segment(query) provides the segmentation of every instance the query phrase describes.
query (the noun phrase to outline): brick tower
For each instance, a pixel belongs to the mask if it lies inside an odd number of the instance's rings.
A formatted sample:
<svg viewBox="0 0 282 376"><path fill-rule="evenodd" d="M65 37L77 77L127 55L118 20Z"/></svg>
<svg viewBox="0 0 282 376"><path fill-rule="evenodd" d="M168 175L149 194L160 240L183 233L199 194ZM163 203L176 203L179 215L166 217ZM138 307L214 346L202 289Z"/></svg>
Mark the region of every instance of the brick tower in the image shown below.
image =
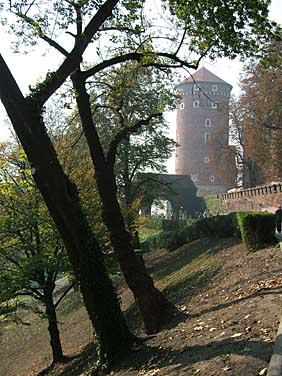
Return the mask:
<svg viewBox="0 0 282 376"><path fill-rule="evenodd" d="M228 146L229 132L229 102L232 86L221 79L203 67L196 72L192 77L188 77L176 87L178 100L176 127L176 139L179 146L176 151L175 166L175 174L189 175L198 189L197 196L202 196L224 192L235 183L230 183L230 177L227 177L234 166L229 165L232 160L232 147Z"/></svg>

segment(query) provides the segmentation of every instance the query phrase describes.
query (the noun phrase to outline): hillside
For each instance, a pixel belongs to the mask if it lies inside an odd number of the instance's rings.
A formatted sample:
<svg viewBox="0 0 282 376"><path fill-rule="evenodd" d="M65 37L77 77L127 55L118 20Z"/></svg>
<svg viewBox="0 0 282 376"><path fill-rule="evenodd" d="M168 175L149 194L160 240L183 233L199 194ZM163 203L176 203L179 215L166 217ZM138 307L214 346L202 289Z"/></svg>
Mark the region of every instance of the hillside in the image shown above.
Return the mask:
<svg viewBox="0 0 282 376"><path fill-rule="evenodd" d="M168 376L211 375L254 376L267 367L272 354L273 340L277 330L282 304L282 253L279 247L268 248L252 253L247 253L243 246L235 239L218 240L212 239L202 239L185 245L171 253L164 250L155 251L146 255L146 264L157 282L157 286L178 306L180 312L170 324L160 333L146 342L141 350L132 353L112 374L116 376ZM42 323L37 326L33 315L26 315L24 321L32 324L18 326L7 321L1 323L0 376L17 376L38 375L50 362L47 328ZM94 359L91 342L92 337L91 328L84 309L77 294L72 292L66 299L60 310L59 318L65 352L70 358L67 363L44 371L40 375L56 376L63 375L67 376L86 375L86 370ZM138 334L144 336L139 316L133 304L132 296L124 286L120 290L123 308L126 312L131 327Z"/></svg>

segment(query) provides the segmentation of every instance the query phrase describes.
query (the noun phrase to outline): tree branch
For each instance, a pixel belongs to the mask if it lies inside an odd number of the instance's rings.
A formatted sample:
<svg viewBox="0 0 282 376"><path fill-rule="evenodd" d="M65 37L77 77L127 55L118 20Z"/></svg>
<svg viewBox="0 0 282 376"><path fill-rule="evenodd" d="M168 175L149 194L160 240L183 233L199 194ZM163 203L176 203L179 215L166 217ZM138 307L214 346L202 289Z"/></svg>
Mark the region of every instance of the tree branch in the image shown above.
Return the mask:
<svg viewBox="0 0 282 376"><path fill-rule="evenodd" d="M76 41L81 36L82 32L82 22L81 5L80 7L77 3L73 5L75 6L74 7L76 12L77 17L76 18L76 26L77 30Z"/></svg>
<svg viewBox="0 0 282 376"><path fill-rule="evenodd" d="M55 41L47 36L43 31L37 22L32 19L31 17L27 16L27 12L24 14L20 12L11 12L13 13L20 18L25 22L34 28L40 38L46 42L51 46L57 50L65 56L68 56L69 54L67 50L66 50L60 45Z"/></svg>
<svg viewBox="0 0 282 376"><path fill-rule="evenodd" d="M55 308L57 308L57 307L64 298L75 285L78 282L76 281L72 282L71 284L64 292L60 297L56 303L55 304Z"/></svg>
<svg viewBox="0 0 282 376"><path fill-rule="evenodd" d="M15 259L12 257L7 255L4 249L0 248L0 254L8 261L12 263L18 267L18 268L22 269L22 265Z"/></svg>
<svg viewBox="0 0 282 376"><path fill-rule="evenodd" d="M99 29L104 22L112 15L112 11L119 1L120 0L106 0L89 22L84 31L77 39L74 47L58 69L47 76L43 83L40 84L33 92L30 96L33 99L42 107L49 98L64 82L69 75L78 67L82 60L82 55L89 44L93 36Z"/></svg>
<svg viewBox="0 0 282 376"><path fill-rule="evenodd" d="M127 135L130 133L134 133L138 131L142 126L147 125L149 124L152 119L163 116L163 114L161 113L156 113L149 116L145 119L140 120L130 127L128 127L121 129L119 133L117 133L111 142L109 146L109 147L106 158L107 162L108 163L112 166L114 165L115 161L115 157L117 148L119 144L125 137Z"/></svg>
<svg viewBox="0 0 282 376"><path fill-rule="evenodd" d="M108 67L124 62L131 60L137 61L141 63L146 58L150 56L155 57L163 57L178 63L177 65L170 64L166 63L160 63L154 62L141 64L147 66L154 66L158 67L167 68L178 67L176 68L184 67L193 69L197 69L198 65L199 65L200 59L198 60L196 64L191 63L187 63L187 62L179 58L174 54L165 53L159 52L146 53L142 52L133 52L111 58L100 63L86 71L82 72L82 75L85 79L95 74Z"/></svg>

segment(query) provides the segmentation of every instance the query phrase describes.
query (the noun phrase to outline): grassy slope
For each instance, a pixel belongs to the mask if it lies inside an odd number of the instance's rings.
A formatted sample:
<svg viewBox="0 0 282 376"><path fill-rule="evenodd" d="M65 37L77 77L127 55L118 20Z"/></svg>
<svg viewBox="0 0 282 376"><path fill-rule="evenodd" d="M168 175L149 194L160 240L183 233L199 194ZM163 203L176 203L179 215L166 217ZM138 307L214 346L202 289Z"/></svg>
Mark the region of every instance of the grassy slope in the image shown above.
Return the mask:
<svg viewBox="0 0 282 376"><path fill-rule="evenodd" d="M225 375L227 371L223 368L233 367L233 376L256 375L258 370L267 365L272 348L271 337L276 329L276 320L274 312L279 305L277 291L272 294L265 294L263 304L261 298L251 295L257 283L265 277L269 280L277 280L281 270L282 254L275 249L262 250L254 254L247 254L243 247L233 239L221 240L203 239L184 246L171 254L162 249L146 255L146 263L158 286L179 308L184 313L178 317L154 339L149 342L141 352L134 354L116 370L115 375L119 376L154 375L162 376L169 375L173 376L186 375ZM44 321L37 322L34 316L29 315L25 318L33 324L29 326L16 327L8 322L1 322L0 376L12 376L35 375L50 363L47 329ZM69 362L45 373L53 376L64 375L71 376L80 375L94 358L92 348L88 347L83 353L82 349L92 340L91 327L78 296L72 293L61 306L59 316L65 354L76 356ZM137 333L142 334L142 326L131 295L124 286L121 295L123 308L126 312L131 326ZM237 332L242 333L239 340L244 340L243 346L250 355L244 355L244 351L238 350L238 341L229 339ZM244 318L249 316L254 320L261 321L255 328L245 332L246 327L252 328L251 322L245 325ZM260 345L255 350L251 340L254 336ZM242 370L241 363L250 368ZM244 321L244 328L237 325ZM263 339L267 332L267 341ZM223 342L227 351L222 348Z"/></svg>

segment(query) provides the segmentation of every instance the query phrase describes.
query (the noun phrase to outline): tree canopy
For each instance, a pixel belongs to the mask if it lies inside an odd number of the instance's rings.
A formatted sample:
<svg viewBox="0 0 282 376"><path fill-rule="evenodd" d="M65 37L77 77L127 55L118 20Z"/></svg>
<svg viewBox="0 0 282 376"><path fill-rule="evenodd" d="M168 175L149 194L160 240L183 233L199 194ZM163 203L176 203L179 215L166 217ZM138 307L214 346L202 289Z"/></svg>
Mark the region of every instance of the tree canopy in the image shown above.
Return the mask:
<svg viewBox="0 0 282 376"><path fill-rule="evenodd" d="M244 186L253 186L273 181L281 180L282 176L282 172L279 159L279 155L281 147L281 134L282 130L281 123L282 116L281 105L281 91L282 87L281 72L281 66L277 63L281 57L280 48L281 44L278 40L270 42L266 49L268 52L263 59L257 60L253 60L245 65L244 71L241 80L241 86L242 92L239 98L234 101L231 120L233 125L236 129L236 136L239 161L244 178Z"/></svg>
<svg viewBox="0 0 282 376"><path fill-rule="evenodd" d="M89 71L85 73L88 77L104 69L108 66L131 60L139 61L144 65L157 65L164 68L173 67L195 68L201 57L206 56L213 58L227 56L232 58L238 55L257 53L259 49L266 41L273 30L274 24L268 20L268 8L270 0L239 1L233 0L217 0L212 2L200 1L173 0L160 2L152 12L152 3L139 0L111 0L100 2L90 0L41 2L37 0L31 3L27 1L3 1L1 14L3 22L11 29L15 36L15 46L33 47L41 39L55 49L66 58L66 63L77 64L79 60L73 61L84 51L91 39L91 56L95 58L95 63ZM64 66L57 72L62 74L60 85L64 80ZM50 86L53 74L49 73L47 80ZM151 15L159 11L159 17Z"/></svg>
<svg viewBox="0 0 282 376"><path fill-rule="evenodd" d="M1 286L0 301L7 301L21 299L16 306L33 311L44 317L46 312L54 362L60 361L64 359L57 323L56 308L61 299L57 298L56 304L53 296L57 280L65 272L71 270L62 240L33 181L28 163L22 149L16 145L2 144L0 152L0 238L1 242L0 251L0 282ZM34 298L37 304L29 299L23 299L22 296Z"/></svg>

